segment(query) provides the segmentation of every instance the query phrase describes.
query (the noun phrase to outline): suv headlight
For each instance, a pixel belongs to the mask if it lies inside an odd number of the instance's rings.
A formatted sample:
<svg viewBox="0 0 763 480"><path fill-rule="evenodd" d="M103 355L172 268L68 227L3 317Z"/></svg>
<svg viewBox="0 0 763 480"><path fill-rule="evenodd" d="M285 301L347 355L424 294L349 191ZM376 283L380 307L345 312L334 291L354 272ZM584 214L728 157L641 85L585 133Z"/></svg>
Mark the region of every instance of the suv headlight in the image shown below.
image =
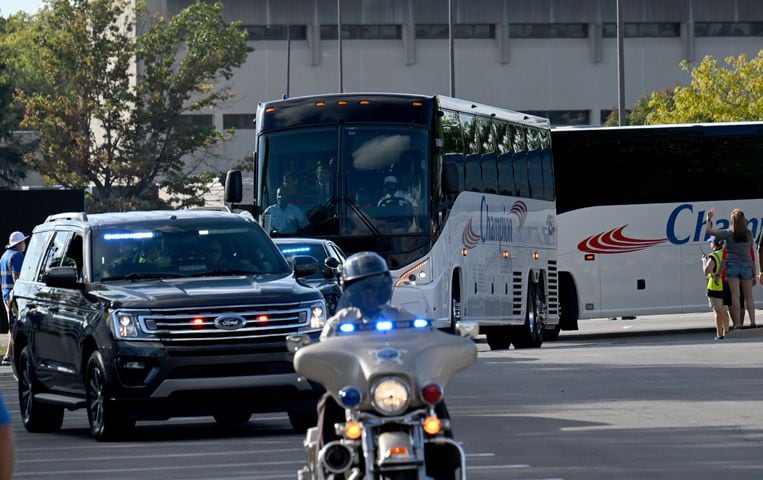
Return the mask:
<svg viewBox="0 0 763 480"><path fill-rule="evenodd" d="M315 302L316 303L311 304L310 309L310 328L317 329L323 328L327 318L327 313L325 301Z"/></svg>
<svg viewBox="0 0 763 480"><path fill-rule="evenodd" d="M110 313L110 323L113 332L116 339L154 339L155 337L147 334L141 326L139 318L140 314L136 312L115 311Z"/></svg>

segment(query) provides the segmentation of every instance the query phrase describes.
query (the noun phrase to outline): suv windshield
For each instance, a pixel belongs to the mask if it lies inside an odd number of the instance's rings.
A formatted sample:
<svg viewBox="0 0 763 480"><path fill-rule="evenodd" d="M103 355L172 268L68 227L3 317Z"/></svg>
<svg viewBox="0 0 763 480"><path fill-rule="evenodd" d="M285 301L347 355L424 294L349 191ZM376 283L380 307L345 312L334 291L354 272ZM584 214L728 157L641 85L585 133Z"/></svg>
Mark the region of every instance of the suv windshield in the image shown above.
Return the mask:
<svg viewBox="0 0 763 480"><path fill-rule="evenodd" d="M178 222L106 227L93 236L93 281L102 281L147 278L164 278L230 274L290 274L292 270L261 229L253 225L240 222L206 222L202 224Z"/></svg>

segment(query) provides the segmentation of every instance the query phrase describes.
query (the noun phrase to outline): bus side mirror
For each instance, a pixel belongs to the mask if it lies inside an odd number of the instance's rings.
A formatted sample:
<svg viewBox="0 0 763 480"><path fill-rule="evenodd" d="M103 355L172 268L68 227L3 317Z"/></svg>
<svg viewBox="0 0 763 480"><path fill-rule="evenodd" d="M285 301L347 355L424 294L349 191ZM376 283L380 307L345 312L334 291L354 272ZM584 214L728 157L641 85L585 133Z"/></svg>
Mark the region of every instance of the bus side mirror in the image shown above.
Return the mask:
<svg viewBox="0 0 763 480"><path fill-rule="evenodd" d="M459 194L459 183L458 164L452 162L448 162L443 165L442 176L442 194L447 195Z"/></svg>
<svg viewBox="0 0 763 480"><path fill-rule="evenodd" d="M229 170L226 175L224 195L224 202L231 204L237 204L241 203L243 196L243 184L241 171L237 170Z"/></svg>

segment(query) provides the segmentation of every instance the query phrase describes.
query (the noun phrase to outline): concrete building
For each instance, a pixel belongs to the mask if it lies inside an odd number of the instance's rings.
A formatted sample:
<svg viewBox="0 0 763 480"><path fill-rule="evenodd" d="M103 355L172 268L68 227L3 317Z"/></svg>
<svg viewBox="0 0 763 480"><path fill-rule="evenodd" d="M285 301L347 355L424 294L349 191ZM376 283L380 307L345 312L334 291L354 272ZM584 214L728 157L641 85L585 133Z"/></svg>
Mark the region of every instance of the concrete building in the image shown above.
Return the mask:
<svg viewBox="0 0 763 480"><path fill-rule="evenodd" d="M616 0L452 0L455 29L455 93L457 97L550 117L553 125L600 124L617 104ZM340 91L337 31L337 0L223 0L225 20L238 21L249 30L253 51L232 80L237 99L199 119L221 128L236 128L235 137L218 148L217 157L234 164L251 154L255 143L252 119L258 102L277 98ZM755 56L763 46L763 0L622 0L625 27L624 56L626 109L651 92L687 83L690 76L678 66L684 58L696 66L706 54L720 59L732 55ZM342 0L342 86L344 91L404 92L448 95L449 86L448 0ZM171 17L194 0L149 0L149 8Z"/></svg>

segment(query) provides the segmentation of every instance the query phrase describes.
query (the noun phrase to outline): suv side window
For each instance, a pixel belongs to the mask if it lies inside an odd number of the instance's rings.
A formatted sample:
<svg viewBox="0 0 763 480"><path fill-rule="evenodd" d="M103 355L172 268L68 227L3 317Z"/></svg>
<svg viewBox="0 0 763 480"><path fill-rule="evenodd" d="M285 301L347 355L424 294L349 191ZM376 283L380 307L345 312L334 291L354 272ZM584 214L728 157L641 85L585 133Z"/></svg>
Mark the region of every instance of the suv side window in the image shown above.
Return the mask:
<svg viewBox="0 0 763 480"><path fill-rule="evenodd" d="M54 232L50 231L35 233L30 239L29 244L25 253L24 262L19 276L19 280L30 281L34 281L37 276L38 267L43 253L48 244L50 239Z"/></svg>
<svg viewBox="0 0 763 480"><path fill-rule="evenodd" d="M43 262L43 268L41 268L38 276L37 281L44 282L45 280L45 274L50 268L54 267L61 266L65 256L67 244L73 233L68 231L57 231L45 255Z"/></svg>
<svg viewBox="0 0 763 480"><path fill-rule="evenodd" d="M77 270L77 276L79 281L84 281L83 274L83 237L78 233L74 233L71 238L65 255L62 260L61 266L71 266Z"/></svg>

